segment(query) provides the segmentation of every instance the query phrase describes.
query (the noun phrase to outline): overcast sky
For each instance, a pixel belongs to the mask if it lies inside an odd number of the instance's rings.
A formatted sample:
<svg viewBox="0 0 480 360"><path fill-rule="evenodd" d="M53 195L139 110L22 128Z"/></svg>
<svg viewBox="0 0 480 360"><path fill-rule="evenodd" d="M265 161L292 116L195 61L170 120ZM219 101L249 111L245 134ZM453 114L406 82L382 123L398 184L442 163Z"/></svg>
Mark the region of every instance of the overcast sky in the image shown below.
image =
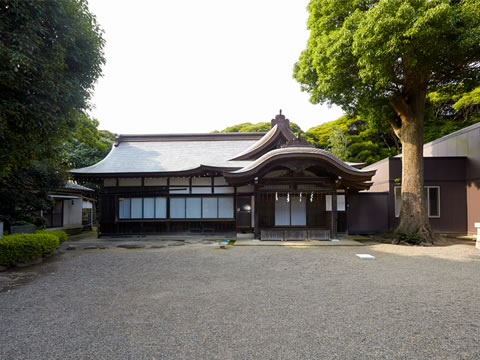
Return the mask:
<svg viewBox="0 0 480 360"><path fill-rule="evenodd" d="M301 93L299 84L292 78L292 69L308 39L306 25L308 0L186 0L178 1L156 0L89 0L89 7L103 29L106 41L105 54L107 62L103 69L104 75L98 82L91 102L94 108L90 113L100 121L100 128L117 133L145 133L208 132L239 123L269 121L282 109L286 116L305 130L326 121L335 120L343 114L339 108L310 104L308 93Z"/></svg>

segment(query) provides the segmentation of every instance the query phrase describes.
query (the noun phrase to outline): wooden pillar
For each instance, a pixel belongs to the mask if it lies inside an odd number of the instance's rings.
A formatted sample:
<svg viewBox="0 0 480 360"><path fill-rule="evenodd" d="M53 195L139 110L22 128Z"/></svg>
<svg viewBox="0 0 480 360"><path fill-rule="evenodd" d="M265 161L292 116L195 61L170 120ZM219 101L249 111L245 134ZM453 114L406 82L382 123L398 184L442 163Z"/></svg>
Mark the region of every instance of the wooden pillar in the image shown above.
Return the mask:
<svg viewBox="0 0 480 360"><path fill-rule="evenodd" d="M332 195L332 202L331 221L331 238L336 240L337 236L337 195L336 190Z"/></svg>
<svg viewBox="0 0 480 360"><path fill-rule="evenodd" d="M346 235L349 235L349 196L348 187L347 190L345 192L345 229Z"/></svg>
<svg viewBox="0 0 480 360"><path fill-rule="evenodd" d="M258 202L258 198L259 194L255 185L254 200L254 210L253 208L254 214L254 234L256 239L260 239L260 232L259 221Z"/></svg>
<svg viewBox="0 0 480 360"><path fill-rule="evenodd" d="M119 225L118 221L119 217L119 178L115 178L116 182L115 195L113 196L114 202L114 217L115 231L118 235L119 231Z"/></svg>

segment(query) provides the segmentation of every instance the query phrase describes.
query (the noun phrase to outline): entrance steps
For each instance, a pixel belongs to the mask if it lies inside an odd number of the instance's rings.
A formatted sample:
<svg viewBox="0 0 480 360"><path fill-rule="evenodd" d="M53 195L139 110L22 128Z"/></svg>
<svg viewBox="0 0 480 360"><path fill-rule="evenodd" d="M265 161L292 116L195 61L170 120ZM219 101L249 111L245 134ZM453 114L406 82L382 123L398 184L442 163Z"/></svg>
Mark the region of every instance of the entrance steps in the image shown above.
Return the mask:
<svg viewBox="0 0 480 360"><path fill-rule="evenodd" d="M255 237L253 233L237 233L236 238L240 240L241 239L254 239L254 237Z"/></svg>

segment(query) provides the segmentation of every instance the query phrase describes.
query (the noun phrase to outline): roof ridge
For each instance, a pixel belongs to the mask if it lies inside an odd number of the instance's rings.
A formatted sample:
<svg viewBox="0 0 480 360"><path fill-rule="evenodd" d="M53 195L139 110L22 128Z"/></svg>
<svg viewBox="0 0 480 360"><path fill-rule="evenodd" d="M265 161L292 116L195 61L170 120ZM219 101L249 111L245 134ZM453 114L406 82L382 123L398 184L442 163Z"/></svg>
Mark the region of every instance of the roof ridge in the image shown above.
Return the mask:
<svg viewBox="0 0 480 360"><path fill-rule="evenodd" d="M246 133L235 132L231 133L183 133L161 134L120 134L116 136L115 145L121 142L141 142L164 141L195 141L210 140L208 141L217 140L257 140L264 136L266 132L252 132Z"/></svg>

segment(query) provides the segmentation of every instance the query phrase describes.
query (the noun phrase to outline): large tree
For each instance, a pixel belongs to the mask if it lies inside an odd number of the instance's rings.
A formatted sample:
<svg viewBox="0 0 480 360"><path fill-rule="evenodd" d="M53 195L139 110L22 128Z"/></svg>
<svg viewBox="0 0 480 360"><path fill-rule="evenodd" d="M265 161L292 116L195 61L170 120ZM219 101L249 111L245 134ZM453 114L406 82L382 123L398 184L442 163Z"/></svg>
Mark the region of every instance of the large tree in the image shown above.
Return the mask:
<svg viewBox="0 0 480 360"><path fill-rule="evenodd" d="M420 236L425 242L433 242L434 238L425 210L423 192L423 155L424 121L426 97L429 92L445 86L461 85L470 90L480 84L480 0L344 0L312 0L308 6L310 39L294 68L294 76L302 85L302 89L310 93L312 102L338 104L350 113L358 113L372 122L389 122L402 144L402 205L397 232Z"/></svg>
<svg viewBox="0 0 480 360"><path fill-rule="evenodd" d="M59 147L74 124L78 110L87 108L93 85L101 74L101 67L104 63L102 31L97 24L94 16L89 11L85 0L46 1L42 0L1 0L0 5L0 180L4 182L10 172L19 171L42 159L60 159L61 153Z"/></svg>
<svg viewBox="0 0 480 360"><path fill-rule="evenodd" d="M62 184L65 178L65 146L73 129L78 128L81 110L88 108L88 103L94 84L101 74L101 67L104 62L102 32L84 0L47 1L41 0L0 0L0 215L11 221L23 220L36 211L49 206L48 192Z"/></svg>

